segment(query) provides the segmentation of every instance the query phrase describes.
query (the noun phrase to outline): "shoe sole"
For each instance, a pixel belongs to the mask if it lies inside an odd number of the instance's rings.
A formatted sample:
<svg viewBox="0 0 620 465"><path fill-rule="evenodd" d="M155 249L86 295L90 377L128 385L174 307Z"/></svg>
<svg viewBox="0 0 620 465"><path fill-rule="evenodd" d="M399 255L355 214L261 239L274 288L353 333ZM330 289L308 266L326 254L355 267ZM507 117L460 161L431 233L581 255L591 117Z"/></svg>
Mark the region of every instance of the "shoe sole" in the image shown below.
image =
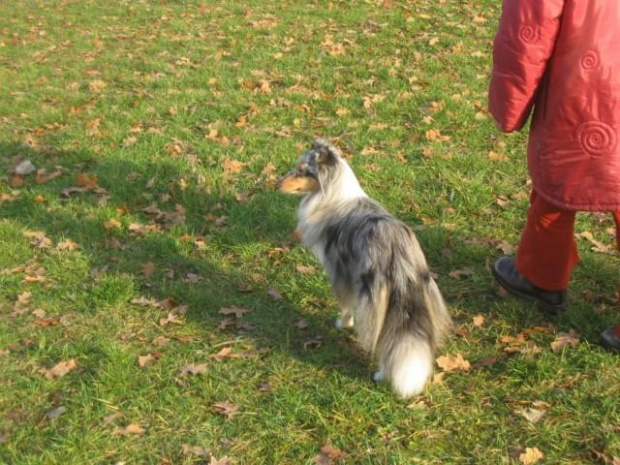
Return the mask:
<svg viewBox="0 0 620 465"><path fill-rule="evenodd" d="M497 282L507 291L511 294L522 299L535 303L538 309L548 314L556 316L562 313L566 308L566 304L554 305L539 299L529 294L524 293L510 287L498 272L497 272L493 266L492 272Z"/></svg>
<svg viewBox="0 0 620 465"><path fill-rule="evenodd" d="M606 337L605 332L603 332L600 336L600 343L602 347L613 352L620 353L620 346L616 345L615 345L609 341Z"/></svg>

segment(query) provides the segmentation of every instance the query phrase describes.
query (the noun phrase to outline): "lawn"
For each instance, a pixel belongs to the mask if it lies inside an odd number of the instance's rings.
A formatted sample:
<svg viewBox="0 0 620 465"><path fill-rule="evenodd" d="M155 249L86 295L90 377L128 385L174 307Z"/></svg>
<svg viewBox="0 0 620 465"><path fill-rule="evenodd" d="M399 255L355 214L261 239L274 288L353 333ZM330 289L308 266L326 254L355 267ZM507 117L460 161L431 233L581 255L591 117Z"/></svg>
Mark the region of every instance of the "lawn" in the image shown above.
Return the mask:
<svg viewBox="0 0 620 465"><path fill-rule="evenodd" d="M610 216L580 213L577 230L582 261L571 282L569 311L554 319L502 293L494 283L488 268L499 255L514 252L524 220L530 186L525 165L525 134L499 135L485 109L492 43L499 13L499 1L252 1L248 2L12 0L0 4L0 464L413 464L617 464L620 456L620 360L598 347L598 331L620 320L614 298L620 269ZM293 237L298 199L277 193L275 182L318 135L332 140L347 155L365 190L415 230L455 321L454 331L442 349L436 377L420 397L398 400L387 385L372 382L373 363L355 347L354 333L332 327L339 310L318 262Z"/></svg>

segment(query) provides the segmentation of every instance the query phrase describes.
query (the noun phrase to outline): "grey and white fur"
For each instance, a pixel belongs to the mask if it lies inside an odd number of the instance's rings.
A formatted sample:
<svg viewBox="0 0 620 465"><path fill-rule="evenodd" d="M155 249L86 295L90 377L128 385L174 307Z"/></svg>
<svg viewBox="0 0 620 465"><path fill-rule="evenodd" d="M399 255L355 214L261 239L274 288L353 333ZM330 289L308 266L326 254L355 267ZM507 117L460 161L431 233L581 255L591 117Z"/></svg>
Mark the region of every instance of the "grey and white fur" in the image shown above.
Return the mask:
<svg viewBox="0 0 620 465"><path fill-rule="evenodd" d="M330 279L333 291L341 306L341 318L335 323L340 328L356 326L357 339L362 348L376 356L380 370L373 376L375 380L389 380L397 394L404 398L420 393L433 372L436 348L451 325L451 319L441 294L429 270L425 257L413 232L409 227L389 214L386 209L364 192L349 165L333 145L319 138L300 159L296 168L279 181L280 189L285 192L304 195L299 207L297 229L304 245L311 249L324 267Z"/></svg>

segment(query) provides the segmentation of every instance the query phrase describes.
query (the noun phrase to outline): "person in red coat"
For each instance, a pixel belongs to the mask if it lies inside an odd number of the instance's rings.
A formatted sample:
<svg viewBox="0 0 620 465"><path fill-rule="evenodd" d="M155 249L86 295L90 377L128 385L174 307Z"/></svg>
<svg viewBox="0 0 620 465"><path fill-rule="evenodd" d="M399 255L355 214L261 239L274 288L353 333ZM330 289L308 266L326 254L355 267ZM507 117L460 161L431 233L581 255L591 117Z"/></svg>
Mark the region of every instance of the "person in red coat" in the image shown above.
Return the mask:
<svg viewBox="0 0 620 465"><path fill-rule="evenodd" d="M506 133L522 129L531 114L527 159L533 186L527 220L515 258L502 257L493 265L493 273L498 282L513 295L535 302L540 309L552 313L559 313L566 308L566 291L572 271L579 259L573 231L576 211L603 211L612 213L616 223L616 239L620 249L620 0L504 0L502 14L494 45L493 68L489 91L489 109L500 129ZM607 347L620 352L620 326L602 332L601 341Z"/></svg>

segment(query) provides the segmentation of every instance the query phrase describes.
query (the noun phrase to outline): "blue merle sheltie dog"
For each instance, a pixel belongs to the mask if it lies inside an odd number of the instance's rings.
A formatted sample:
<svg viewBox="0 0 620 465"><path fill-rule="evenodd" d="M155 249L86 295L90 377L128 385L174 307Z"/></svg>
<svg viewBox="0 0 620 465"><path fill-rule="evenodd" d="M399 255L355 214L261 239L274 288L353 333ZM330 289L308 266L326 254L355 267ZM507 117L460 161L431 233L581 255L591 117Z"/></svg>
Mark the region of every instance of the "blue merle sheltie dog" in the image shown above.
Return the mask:
<svg viewBox="0 0 620 465"><path fill-rule="evenodd" d="M296 168L279 180L279 189L284 192L303 196L298 212L298 232L304 245L311 249L324 267L330 279L333 291L341 306L341 318L336 321L338 328L356 327L357 338L362 348L376 356L379 367L374 380L390 379L396 393L402 397L407 397L420 393L433 371L435 349L450 326L451 320L442 296L428 268L424 255L412 230L387 212L385 208L368 196L361 187L351 168L335 147L325 140L319 139L301 157Z"/></svg>

